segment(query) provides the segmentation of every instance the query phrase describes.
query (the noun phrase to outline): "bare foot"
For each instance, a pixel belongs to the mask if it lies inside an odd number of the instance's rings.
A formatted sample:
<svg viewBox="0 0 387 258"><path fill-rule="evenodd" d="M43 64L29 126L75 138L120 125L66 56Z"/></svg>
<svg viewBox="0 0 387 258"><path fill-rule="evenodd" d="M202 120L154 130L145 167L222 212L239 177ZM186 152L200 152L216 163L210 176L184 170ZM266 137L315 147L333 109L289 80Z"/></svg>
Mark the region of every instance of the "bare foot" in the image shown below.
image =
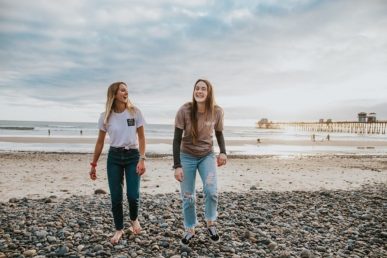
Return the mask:
<svg viewBox="0 0 387 258"><path fill-rule="evenodd" d="M131 226L129 230L135 234L139 234L140 233L142 229L138 220L137 218L136 220L132 221L130 221Z"/></svg>
<svg viewBox="0 0 387 258"><path fill-rule="evenodd" d="M124 233L124 231L122 230L117 230L112 238L111 237L111 242L113 245L118 244Z"/></svg>

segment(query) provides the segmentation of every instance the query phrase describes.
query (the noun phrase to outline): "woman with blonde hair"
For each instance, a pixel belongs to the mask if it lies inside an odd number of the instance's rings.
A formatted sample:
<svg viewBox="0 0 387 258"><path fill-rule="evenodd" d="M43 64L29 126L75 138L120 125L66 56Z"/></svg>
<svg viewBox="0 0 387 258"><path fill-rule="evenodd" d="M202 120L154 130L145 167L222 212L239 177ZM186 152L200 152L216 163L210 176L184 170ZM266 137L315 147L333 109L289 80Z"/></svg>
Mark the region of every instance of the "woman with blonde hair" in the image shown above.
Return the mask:
<svg viewBox="0 0 387 258"><path fill-rule="evenodd" d="M140 195L139 191L140 185L140 178L145 172L145 141L144 124L145 122L140 110L132 104L128 98L128 86L123 82L115 82L108 88L105 112L101 114L98 122L99 132L90 169L90 178L96 181L96 169L98 160L103 149L106 133L108 133L110 140L110 146L107 159L107 174L109 187L111 195L111 201L114 223L116 231L111 239L111 244L117 244L124 234L123 217L123 182L125 177L127 197L129 203L131 231L135 234L140 233L141 227L138 218L138 212L140 200Z"/></svg>
<svg viewBox="0 0 387 258"><path fill-rule="evenodd" d="M185 232L180 242L184 245L188 245L190 241L195 235L195 228L197 221L195 202L195 186L196 172L198 171L202 181L205 198L205 218L207 226L207 231L211 240L217 243L220 239L215 224L217 216L218 195L217 192L217 176L215 163L219 166L225 165L227 160L224 137L223 136L223 112L222 108L216 105L212 85L208 80L200 79L195 82L193 93L192 101L184 104L178 111L175 120L175 128L173 144L174 172L175 179L180 182ZM213 146L213 134L214 130L220 150L220 153L215 162L215 157Z"/></svg>

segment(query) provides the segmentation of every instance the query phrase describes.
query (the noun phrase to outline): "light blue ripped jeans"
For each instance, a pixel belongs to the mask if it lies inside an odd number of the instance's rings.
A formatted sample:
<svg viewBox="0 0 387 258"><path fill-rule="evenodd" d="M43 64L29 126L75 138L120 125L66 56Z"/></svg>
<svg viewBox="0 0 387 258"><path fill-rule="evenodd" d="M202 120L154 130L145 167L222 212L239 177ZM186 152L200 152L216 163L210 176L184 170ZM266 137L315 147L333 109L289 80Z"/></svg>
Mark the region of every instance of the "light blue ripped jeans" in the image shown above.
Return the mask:
<svg viewBox="0 0 387 258"><path fill-rule="evenodd" d="M182 209L183 209L184 224L185 228L194 228L197 224L197 220L195 202L196 198L195 193L195 189L196 171L198 170L200 176L203 184L204 195L205 199L205 221L215 221L217 217L217 207L218 203L217 184L216 162L215 154L212 152L203 157L197 157L181 152L180 156L184 177L183 182L180 183L181 189L181 196L183 203Z"/></svg>

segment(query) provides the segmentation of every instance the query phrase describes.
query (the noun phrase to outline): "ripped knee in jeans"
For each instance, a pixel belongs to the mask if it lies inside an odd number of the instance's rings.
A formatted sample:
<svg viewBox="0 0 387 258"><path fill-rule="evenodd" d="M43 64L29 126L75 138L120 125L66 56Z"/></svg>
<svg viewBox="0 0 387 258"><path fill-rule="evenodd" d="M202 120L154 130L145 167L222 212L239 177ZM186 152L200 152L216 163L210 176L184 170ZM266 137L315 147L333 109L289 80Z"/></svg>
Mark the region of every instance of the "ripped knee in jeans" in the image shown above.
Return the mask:
<svg viewBox="0 0 387 258"><path fill-rule="evenodd" d="M209 187L213 186L216 182L216 176L215 172L211 172L207 175L205 183L205 186Z"/></svg>
<svg viewBox="0 0 387 258"><path fill-rule="evenodd" d="M184 192L182 195L182 197L183 201L188 203L191 204L195 204L195 198L194 194L193 194L189 192Z"/></svg>

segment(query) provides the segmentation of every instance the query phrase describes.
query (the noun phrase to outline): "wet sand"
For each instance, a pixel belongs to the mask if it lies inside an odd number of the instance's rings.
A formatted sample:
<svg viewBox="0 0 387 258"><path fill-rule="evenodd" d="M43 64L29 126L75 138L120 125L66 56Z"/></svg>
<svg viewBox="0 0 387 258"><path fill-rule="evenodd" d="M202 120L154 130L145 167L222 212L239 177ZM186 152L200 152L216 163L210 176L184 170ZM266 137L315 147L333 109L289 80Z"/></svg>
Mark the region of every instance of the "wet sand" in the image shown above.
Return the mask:
<svg viewBox="0 0 387 258"><path fill-rule="evenodd" d="M378 183L387 184L387 156L331 155L317 155L311 156L299 155L285 157L277 156L254 156L229 158L227 166L217 168L219 192L244 192L253 189L261 191L275 191L279 192L288 191L345 190L357 189L365 185L370 185ZM108 192L106 172L106 154L101 155L97 169L98 180L92 182L88 176L90 160L93 154L28 152L12 152L8 153L0 153L0 201L7 201L11 198L41 198L53 195L60 197L68 197L72 195L92 195L96 189L102 189ZM173 179L172 162L172 156L158 157L154 156L147 159L147 173L142 177L141 191L148 194L171 193L179 191L179 184ZM196 188L201 189L202 185L198 176Z"/></svg>
<svg viewBox="0 0 387 258"><path fill-rule="evenodd" d="M304 146L332 146L355 147L387 147L387 141L377 140L370 140L364 141L360 140L354 141L355 140L348 141L331 139L330 141L323 139L316 139L316 141L311 141L310 139L296 140L289 140L265 138L261 138L259 144L256 139L249 139L243 140L227 139L227 145L230 146L253 145L281 145ZM78 144L95 144L96 138L87 136L81 137L73 137L43 136L0 136L0 142L21 143L55 143ZM172 139L159 139L147 138L146 140L147 144L168 144L172 145ZM108 143L108 138L105 142Z"/></svg>

